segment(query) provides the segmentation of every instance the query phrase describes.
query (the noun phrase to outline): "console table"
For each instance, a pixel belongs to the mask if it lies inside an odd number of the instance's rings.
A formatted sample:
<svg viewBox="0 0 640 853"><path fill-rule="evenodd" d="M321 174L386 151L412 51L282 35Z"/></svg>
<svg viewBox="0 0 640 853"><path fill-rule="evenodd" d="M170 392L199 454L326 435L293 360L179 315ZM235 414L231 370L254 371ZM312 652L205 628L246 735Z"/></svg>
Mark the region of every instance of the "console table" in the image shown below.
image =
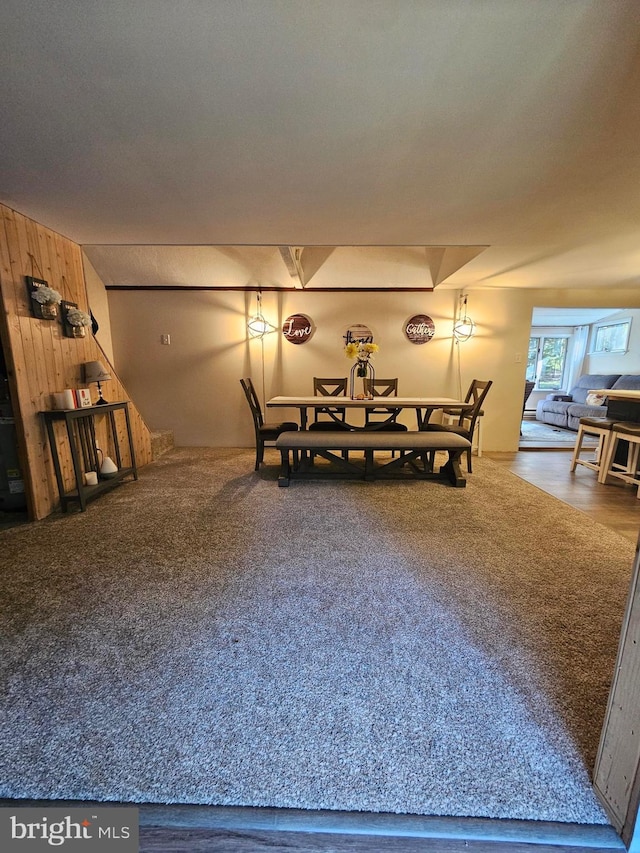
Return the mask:
<svg viewBox="0 0 640 853"><path fill-rule="evenodd" d="M41 412L45 422L62 509L65 513L70 503L78 502L81 512L85 510L88 501L111 489L127 476L138 477L127 401L74 409L54 410ZM88 471L99 472L100 464L99 454L107 451L98 448L96 437L96 419L105 417L118 470L106 480L98 476L98 485L86 485L84 475ZM73 468L75 487L67 491L60 459L59 447L54 426L56 422L64 422ZM123 466L123 458L118 435L116 417L117 412L124 417L128 446L129 464Z"/></svg>

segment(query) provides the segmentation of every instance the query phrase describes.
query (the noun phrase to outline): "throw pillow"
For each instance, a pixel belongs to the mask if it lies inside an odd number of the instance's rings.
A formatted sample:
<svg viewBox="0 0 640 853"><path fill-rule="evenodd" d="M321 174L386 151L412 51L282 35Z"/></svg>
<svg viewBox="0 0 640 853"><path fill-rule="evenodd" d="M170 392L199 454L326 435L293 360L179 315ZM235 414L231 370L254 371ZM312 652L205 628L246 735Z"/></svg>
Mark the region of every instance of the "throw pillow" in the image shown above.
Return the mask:
<svg viewBox="0 0 640 853"><path fill-rule="evenodd" d="M601 394L593 393L589 393L586 398L586 405L600 406L604 405L606 400L606 396Z"/></svg>

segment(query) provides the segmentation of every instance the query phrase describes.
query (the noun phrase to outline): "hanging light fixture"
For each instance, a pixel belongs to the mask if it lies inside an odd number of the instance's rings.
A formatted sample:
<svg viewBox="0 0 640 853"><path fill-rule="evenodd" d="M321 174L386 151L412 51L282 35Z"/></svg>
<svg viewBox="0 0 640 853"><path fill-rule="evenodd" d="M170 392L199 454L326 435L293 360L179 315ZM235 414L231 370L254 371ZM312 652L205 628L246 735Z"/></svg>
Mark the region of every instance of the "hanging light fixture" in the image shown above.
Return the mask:
<svg viewBox="0 0 640 853"><path fill-rule="evenodd" d="M458 315L454 323L453 331L453 335L457 343L463 342L469 340L473 335L475 331L475 322L467 315L467 295L459 297Z"/></svg>
<svg viewBox="0 0 640 853"><path fill-rule="evenodd" d="M255 315L250 318L247 324L247 326L250 336L254 338L261 338L268 332L270 327L263 314L262 315L261 302L261 294L259 290L256 295L257 304Z"/></svg>

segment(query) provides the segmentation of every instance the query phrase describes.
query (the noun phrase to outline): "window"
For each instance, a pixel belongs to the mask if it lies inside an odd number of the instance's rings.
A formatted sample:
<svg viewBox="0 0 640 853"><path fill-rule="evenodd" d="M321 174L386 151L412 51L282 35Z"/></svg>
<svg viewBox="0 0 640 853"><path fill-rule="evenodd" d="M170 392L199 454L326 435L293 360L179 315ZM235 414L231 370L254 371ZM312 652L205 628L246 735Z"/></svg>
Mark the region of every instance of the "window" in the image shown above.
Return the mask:
<svg viewBox="0 0 640 853"><path fill-rule="evenodd" d="M553 391L562 388L568 343L568 336L550 336L542 335L530 337L527 363L526 380L535 381L537 390L544 390Z"/></svg>
<svg viewBox="0 0 640 853"><path fill-rule="evenodd" d="M630 330L631 320L624 321L596 326L594 336L592 353L626 352L627 348Z"/></svg>

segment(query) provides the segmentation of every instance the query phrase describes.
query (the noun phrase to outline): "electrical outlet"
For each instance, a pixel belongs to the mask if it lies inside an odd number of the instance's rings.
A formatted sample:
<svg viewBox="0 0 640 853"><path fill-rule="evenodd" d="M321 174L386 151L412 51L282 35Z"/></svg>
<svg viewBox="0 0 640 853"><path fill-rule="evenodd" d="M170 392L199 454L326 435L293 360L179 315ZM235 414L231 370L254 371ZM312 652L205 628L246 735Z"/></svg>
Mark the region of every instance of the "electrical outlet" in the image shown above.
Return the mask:
<svg viewBox="0 0 640 853"><path fill-rule="evenodd" d="M164 345L170 345L171 341L170 334L161 334L160 339L161 344Z"/></svg>
<svg viewBox="0 0 640 853"><path fill-rule="evenodd" d="M515 363L521 363L522 361L522 356L520 352L516 352L515 355Z"/></svg>

